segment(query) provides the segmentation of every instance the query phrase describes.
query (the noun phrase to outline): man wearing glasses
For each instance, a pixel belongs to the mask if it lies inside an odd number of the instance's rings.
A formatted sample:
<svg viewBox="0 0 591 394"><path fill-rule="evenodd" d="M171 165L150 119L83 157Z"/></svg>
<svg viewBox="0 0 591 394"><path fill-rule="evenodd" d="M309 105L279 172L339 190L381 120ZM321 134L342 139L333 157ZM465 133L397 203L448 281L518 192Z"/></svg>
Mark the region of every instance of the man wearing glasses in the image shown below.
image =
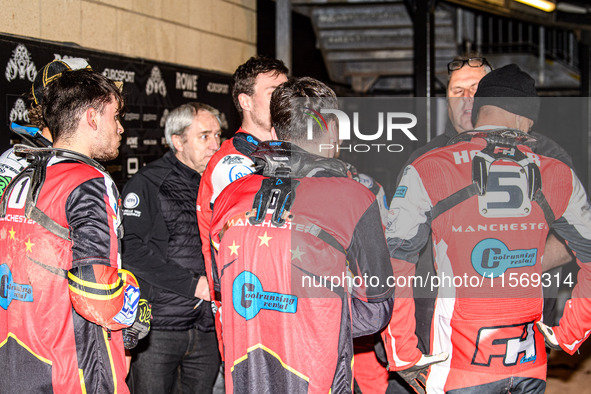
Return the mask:
<svg viewBox="0 0 591 394"><path fill-rule="evenodd" d="M439 135L423 146L413 152L402 170L423 154L434 149L444 146L456 135L473 129L472 116L472 111L474 99L480 80L492 70L492 66L482 55L474 53L455 57L447 66L448 72L447 100L449 121L443 134ZM418 339L418 348L427 355L430 349L430 337L435 295L427 288L414 288L415 298L416 332ZM571 261L572 257L566 246L551 233L547 239L544 262L546 271L565 264ZM573 161L566 151L550 138L535 132L530 132L537 140L536 153L558 159L574 169ZM429 277L436 275L433 265L433 255L431 247L426 247L420 253L416 269L416 276ZM555 319L557 287L545 288L544 321L551 321ZM401 392L400 382L390 381L388 392ZM400 171L397 182L398 184L404 171ZM426 245L432 244L430 239ZM550 273L555 274L555 270Z"/></svg>
<svg viewBox="0 0 591 394"><path fill-rule="evenodd" d="M447 122L444 133L436 137L426 144L413 152L406 164L409 164L417 158L428 151L446 145L448 141L457 134L473 129L471 116L473 103L473 98L481 79L492 70L492 66L484 57L474 53L455 57L447 66L448 71L447 102L449 122ZM400 180L400 173L398 179Z"/></svg>
<svg viewBox="0 0 591 394"><path fill-rule="evenodd" d="M458 133L473 129L471 116L472 114L473 98L478 86L480 80L493 69L485 58L480 56L470 57L462 56L458 56L447 65L448 71L448 85L447 89L448 107L448 114L450 122L454 130L449 130L454 134L454 131Z"/></svg>
<svg viewBox="0 0 591 394"><path fill-rule="evenodd" d="M409 275L413 275L418 253L432 231L439 278L454 277L453 282L439 286L432 331L432 353L449 352L449 359L431 367L425 385L417 385L418 391L433 393L544 393L546 373L546 351L540 334L535 332L535 323L541 319L542 302L540 284L523 283L506 287L501 283L503 274L540 276L547 267L546 239L549 229L553 228L567 240L577 255L581 268L577 285L558 328L553 328L555 336L544 326L539 326L551 346L559 346L572 354L590 332L583 305L589 302L581 292L585 285L584 279L591 271L583 262L591 260L583 249L590 243L576 238L587 236L589 204L586 195L572 169L559 161L531 152L534 141L527 133L538 117L540 102L533 79L515 65L508 65L486 75L480 82L475 96L474 111L478 116L474 133L461 133L446 146L423 155L406 168L392 203L386 235L394 266L399 274L406 268ZM388 327L386 339L390 367L399 368L409 356L397 357L400 342L416 344L411 326L405 326L397 320ZM413 299L399 296L409 289L399 285L396 290L394 315L412 310ZM487 284L456 282L459 276L475 274L492 279ZM500 194L511 194L509 199L498 198ZM509 180L522 180L519 186ZM475 152L471 161L468 152Z"/></svg>
<svg viewBox="0 0 591 394"><path fill-rule="evenodd" d="M485 57L476 53L469 53L465 55L457 56L447 65L448 75L447 97L449 121L446 126L444 133L434 138L428 143L413 152L406 163L405 167L421 155L433 149L446 145L448 141L457 134L473 129L472 116L473 98L481 79L493 69ZM573 168L572 160L566 151L551 139L534 132L532 134L537 140L537 153L558 159ZM400 180L401 174L399 174L398 181Z"/></svg>
<svg viewBox="0 0 591 394"><path fill-rule="evenodd" d="M439 135L426 144L413 152L403 168L405 168L420 156L429 151L446 145L449 140L458 134L473 129L472 119L471 118L474 95L482 78L492 70L490 63L483 57L477 54L467 54L455 57L447 66L448 70L448 79L447 96L449 121L446 126L444 133ZM430 342L431 324L434 310L435 294L427 288L414 288L415 299L416 333L418 340L418 346L421 351L426 352L430 351ZM416 268L416 276L431 277L436 275L433 264L433 255L430 247L426 247L421 251ZM390 380L388 392L404 392L404 384L397 380ZM403 173L402 170L398 176L397 183L399 183ZM430 239L427 245L431 244Z"/></svg>

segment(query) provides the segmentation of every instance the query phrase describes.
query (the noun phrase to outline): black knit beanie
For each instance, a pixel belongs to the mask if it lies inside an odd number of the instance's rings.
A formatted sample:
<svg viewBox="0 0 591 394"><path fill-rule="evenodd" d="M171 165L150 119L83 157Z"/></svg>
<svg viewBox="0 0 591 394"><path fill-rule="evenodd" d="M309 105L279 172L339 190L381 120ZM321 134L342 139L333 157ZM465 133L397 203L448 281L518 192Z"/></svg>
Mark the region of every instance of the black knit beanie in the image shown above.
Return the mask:
<svg viewBox="0 0 591 394"><path fill-rule="evenodd" d="M485 105L492 105L506 110L512 113L526 117L536 122L539 110L540 102L535 86L535 82L533 78L523 71L516 64L510 64L501 68L493 70L481 79L474 97L474 102L472 112L472 120L475 125L479 109Z"/></svg>

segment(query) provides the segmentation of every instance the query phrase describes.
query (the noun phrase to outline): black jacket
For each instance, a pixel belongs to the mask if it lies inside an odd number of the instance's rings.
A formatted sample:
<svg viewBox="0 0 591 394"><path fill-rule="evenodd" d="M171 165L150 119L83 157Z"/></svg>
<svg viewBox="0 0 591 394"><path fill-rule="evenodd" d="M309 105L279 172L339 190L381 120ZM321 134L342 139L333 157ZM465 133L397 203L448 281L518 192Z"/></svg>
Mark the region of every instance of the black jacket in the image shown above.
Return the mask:
<svg viewBox="0 0 591 394"><path fill-rule="evenodd" d="M123 217L124 237L122 243L122 259L123 267L133 272L140 281L142 295L147 295L152 304L152 329L161 330L185 330L196 327L203 331L213 330L213 318L209 302L202 302L199 307L195 308L199 300L194 295L199 277L205 275L205 271L196 213L196 200L201 177L197 172L181 163L170 150L162 157L143 168L129 180L123 189Z"/></svg>

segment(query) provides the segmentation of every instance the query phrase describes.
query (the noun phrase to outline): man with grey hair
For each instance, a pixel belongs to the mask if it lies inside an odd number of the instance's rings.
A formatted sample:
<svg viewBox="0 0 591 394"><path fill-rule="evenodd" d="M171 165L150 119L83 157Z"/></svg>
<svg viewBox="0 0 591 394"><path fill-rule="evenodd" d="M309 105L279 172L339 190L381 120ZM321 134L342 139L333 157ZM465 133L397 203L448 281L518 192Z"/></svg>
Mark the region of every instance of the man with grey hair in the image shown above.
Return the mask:
<svg viewBox="0 0 591 394"><path fill-rule="evenodd" d="M166 119L165 138L171 149L161 158L147 165L129 180L123 189L123 222L125 230L123 241L123 265L136 273L153 310L152 335L140 343L133 355L130 374L130 389L136 393L168 393L175 387L181 388L183 393L211 393L220 362L210 303L210 299L196 214L196 202L201 176L211 156L219 149L221 132L218 110L201 103L191 102L172 110Z"/></svg>

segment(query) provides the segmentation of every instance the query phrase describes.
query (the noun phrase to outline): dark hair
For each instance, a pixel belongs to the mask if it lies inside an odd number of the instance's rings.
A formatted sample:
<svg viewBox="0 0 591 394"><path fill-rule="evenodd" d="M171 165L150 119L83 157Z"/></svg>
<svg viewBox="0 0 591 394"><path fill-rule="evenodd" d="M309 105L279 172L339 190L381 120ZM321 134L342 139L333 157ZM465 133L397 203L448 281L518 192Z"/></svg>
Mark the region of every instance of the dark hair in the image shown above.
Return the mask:
<svg viewBox="0 0 591 394"><path fill-rule="evenodd" d="M84 69L64 72L62 76L45 88L43 107L43 117L52 135L54 142L72 135L76 130L81 118L86 110L91 107L102 113L105 106L115 99L117 103L120 116L124 108L124 100L117 86L109 79L98 72Z"/></svg>
<svg viewBox="0 0 591 394"><path fill-rule="evenodd" d="M233 75L232 98L237 111L242 115L242 109L239 103L238 96L243 93L251 96L254 92L254 87L257 75L271 72L275 75L288 74L288 69L282 61L280 60L263 56L259 56L255 57L252 57L237 68Z"/></svg>
<svg viewBox="0 0 591 394"><path fill-rule="evenodd" d="M55 59L44 66L38 71L28 96L31 103L28 110L30 122L33 126L37 127L41 130L47 126L43 118L43 113L42 106L45 89L51 83L60 78L64 72L69 71L83 69L93 70L85 59L79 58L65 58L63 59Z"/></svg>
<svg viewBox="0 0 591 394"><path fill-rule="evenodd" d="M295 143L307 141L307 132L308 120L312 119L313 111L320 112L321 109L336 109L338 106L336 95L332 89L323 83L315 79L308 77L291 79L279 86L272 94L270 105L271 121L279 139L291 141ZM312 122L314 140L319 136L321 132L328 132L317 125L316 122ZM326 120L332 119L333 115L322 115Z"/></svg>
<svg viewBox="0 0 591 394"><path fill-rule="evenodd" d="M31 102L28 109L29 123L34 126L41 130L47 126L43 117L43 108L41 104L36 104L33 99L33 96L30 92L28 97Z"/></svg>

